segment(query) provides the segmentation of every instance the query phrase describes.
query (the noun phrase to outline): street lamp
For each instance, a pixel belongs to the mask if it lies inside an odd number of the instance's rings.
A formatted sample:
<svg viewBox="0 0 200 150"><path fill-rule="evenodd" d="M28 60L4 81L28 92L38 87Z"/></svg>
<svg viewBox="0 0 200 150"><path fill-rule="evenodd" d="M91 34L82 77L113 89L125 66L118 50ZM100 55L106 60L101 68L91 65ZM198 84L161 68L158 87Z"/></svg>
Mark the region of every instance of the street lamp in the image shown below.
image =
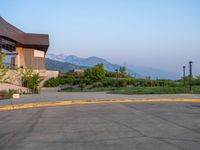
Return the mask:
<svg viewBox="0 0 200 150"><path fill-rule="evenodd" d="M189 88L191 92L192 86L191 88L192 84L191 86L192 74L192 63L194 62L190 61L189 62Z"/></svg>
<svg viewBox="0 0 200 150"><path fill-rule="evenodd" d="M118 75L119 71L118 69L115 69L116 75L116 79L118 79Z"/></svg>
<svg viewBox="0 0 200 150"><path fill-rule="evenodd" d="M186 84L185 79L186 69L185 71L186 67L187 66L183 66L183 75L184 85L185 88Z"/></svg>

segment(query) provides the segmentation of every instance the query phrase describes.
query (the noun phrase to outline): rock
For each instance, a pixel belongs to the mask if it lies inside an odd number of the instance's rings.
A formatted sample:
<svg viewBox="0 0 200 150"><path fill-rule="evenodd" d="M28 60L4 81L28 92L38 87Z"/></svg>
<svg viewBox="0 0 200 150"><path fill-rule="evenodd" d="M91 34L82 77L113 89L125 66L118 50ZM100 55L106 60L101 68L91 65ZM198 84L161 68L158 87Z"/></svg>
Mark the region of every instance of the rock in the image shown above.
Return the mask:
<svg viewBox="0 0 200 150"><path fill-rule="evenodd" d="M20 94L15 94L17 93L13 94L13 96L12 97L17 99L20 98Z"/></svg>

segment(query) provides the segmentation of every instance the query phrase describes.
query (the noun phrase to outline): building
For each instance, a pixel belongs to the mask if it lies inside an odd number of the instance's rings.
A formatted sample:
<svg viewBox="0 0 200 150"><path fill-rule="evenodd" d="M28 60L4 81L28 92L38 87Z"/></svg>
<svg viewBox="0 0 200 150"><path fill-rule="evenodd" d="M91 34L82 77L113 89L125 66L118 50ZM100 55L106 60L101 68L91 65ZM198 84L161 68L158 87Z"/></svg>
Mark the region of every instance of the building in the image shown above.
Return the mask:
<svg viewBox="0 0 200 150"><path fill-rule="evenodd" d="M68 71L72 73L72 74L76 76L79 76L83 75L85 70L83 69L75 69Z"/></svg>
<svg viewBox="0 0 200 150"><path fill-rule="evenodd" d="M5 62L6 65L10 67L17 67L30 68L30 67L37 70L44 70L45 68L45 55L49 46L49 36L46 34L40 34L26 33L15 27L7 22L1 17L0 18L0 53L5 53L7 56Z"/></svg>
<svg viewBox="0 0 200 150"><path fill-rule="evenodd" d="M50 71L45 69L45 56L49 46L49 38L48 34L44 34L26 33L24 32L7 22L0 16L0 54L6 54L6 59L4 63L10 68L18 68L18 67L26 69L27 68L32 68L34 72L35 73L39 73L40 77L44 78L42 79L47 79L51 77L57 77L58 75L58 71Z"/></svg>

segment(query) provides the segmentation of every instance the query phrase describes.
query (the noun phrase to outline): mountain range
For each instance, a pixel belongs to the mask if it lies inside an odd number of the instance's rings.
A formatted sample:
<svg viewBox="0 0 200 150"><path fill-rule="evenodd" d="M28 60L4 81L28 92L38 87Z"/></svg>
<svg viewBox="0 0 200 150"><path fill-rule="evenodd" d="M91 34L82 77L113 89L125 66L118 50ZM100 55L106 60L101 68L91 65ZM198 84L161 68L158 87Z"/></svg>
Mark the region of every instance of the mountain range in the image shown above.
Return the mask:
<svg viewBox="0 0 200 150"><path fill-rule="evenodd" d="M74 69L83 69L88 68L83 66L78 66L67 62L63 62L47 58L46 57L45 62L46 69L51 70L57 70L63 72L67 72Z"/></svg>
<svg viewBox="0 0 200 150"><path fill-rule="evenodd" d="M114 71L120 67L122 65L114 64L113 64L102 58L101 58L94 56L86 58L81 58L73 55L55 54L47 54L46 57L46 68L50 70L57 70L65 72L70 70L79 68L82 69L89 67L94 66L98 64L103 64L105 69L110 71ZM127 65L126 68L128 73L138 78L144 78L148 76L151 76L152 79L172 79L172 80L181 78L177 75L177 74L163 70L152 68L148 67L140 66Z"/></svg>

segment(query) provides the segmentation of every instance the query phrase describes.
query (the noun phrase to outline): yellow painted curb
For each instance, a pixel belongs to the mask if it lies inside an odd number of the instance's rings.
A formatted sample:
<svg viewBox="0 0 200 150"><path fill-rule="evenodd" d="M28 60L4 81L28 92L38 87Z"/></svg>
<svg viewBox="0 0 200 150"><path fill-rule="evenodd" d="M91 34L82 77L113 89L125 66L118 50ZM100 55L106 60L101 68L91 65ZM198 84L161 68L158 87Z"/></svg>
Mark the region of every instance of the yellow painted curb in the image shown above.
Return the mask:
<svg viewBox="0 0 200 150"><path fill-rule="evenodd" d="M185 102L200 103L200 99L183 99L171 98L169 99L165 98L159 99L161 98L153 99L143 99L137 100L131 99L133 100L128 99L116 100L113 99L109 100L88 100L70 101L66 101L52 102L38 103L22 104L12 105L0 106L0 111L12 110L21 109L31 108L40 107L49 107L56 106L73 105L77 105L90 104L107 103L136 103L153 102Z"/></svg>

